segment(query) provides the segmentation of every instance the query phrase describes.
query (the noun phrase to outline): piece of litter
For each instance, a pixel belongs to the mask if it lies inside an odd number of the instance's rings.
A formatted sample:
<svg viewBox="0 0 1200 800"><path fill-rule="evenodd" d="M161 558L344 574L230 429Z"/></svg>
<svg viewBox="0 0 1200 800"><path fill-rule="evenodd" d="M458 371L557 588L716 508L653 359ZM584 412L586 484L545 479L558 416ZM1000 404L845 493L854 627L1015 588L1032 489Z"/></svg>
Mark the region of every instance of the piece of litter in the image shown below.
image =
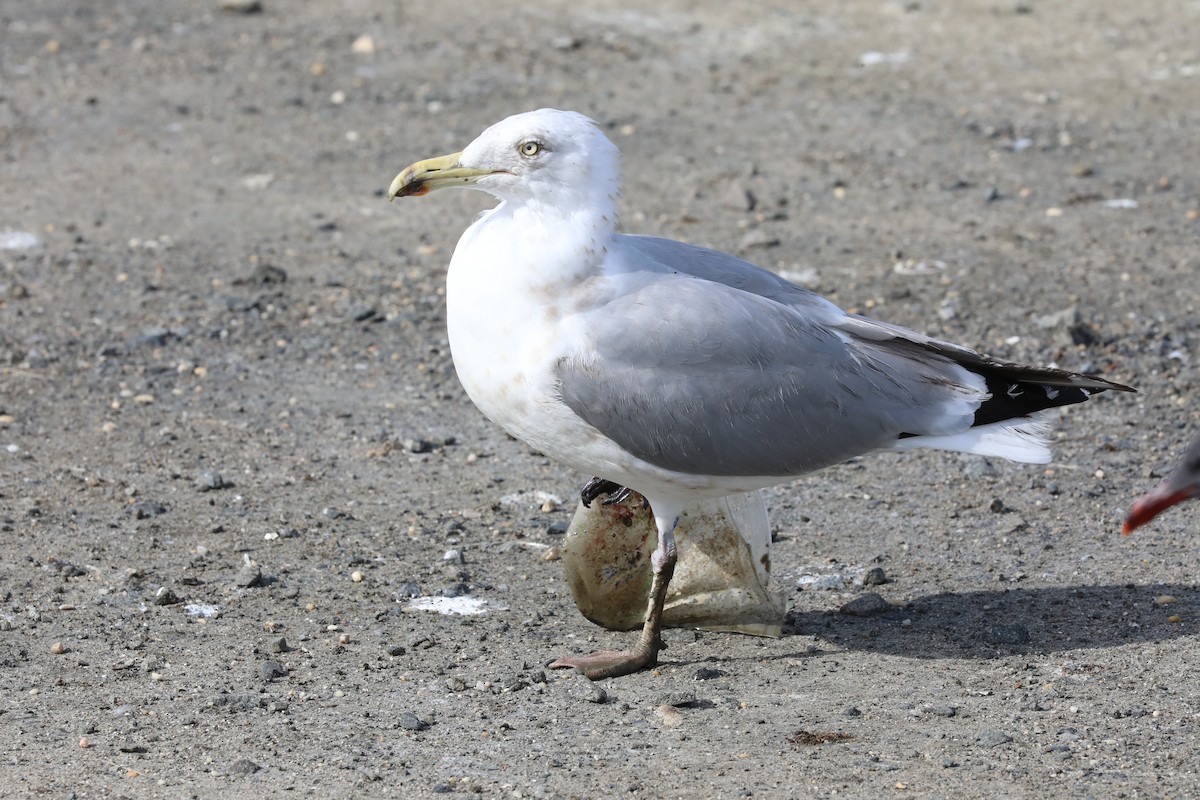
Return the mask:
<svg viewBox="0 0 1200 800"><path fill-rule="evenodd" d="M905 63L909 61L912 53L901 51L902 52L886 53L875 51L869 51L859 56L859 63L863 66L874 66L882 64L897 65Z"/></svg>
<svg viewBox="0 0 1200 800"><path fill-rule="evenodd" d="M41 240L38 236L32 233L23 231L4 230L0 232L0 250L9 250L30 249L40 246Z"/></svg>
<svg viewBox="0 0 1200 800"><path fill-rule="evenodd" d="M506 607L493 604L482 598L467 596L450 597L428 596L415 599L403 608L410 610L435 611L442 614L451 615L480 615L492 610L507 610Z"/></svg>
<svg viewBox="0 0 1200 800"><path fill-rule="evenodd" d="M211 618L217 616L220 612L220 607L212 604L189 604L184 607L185 612L188 616L192 616L206 618Z"/></svg>
<svg viewBox="0 0 1200 800"><path fill-rule="evenodd" d="M946 263L940 260L928 261L916 261L909 259L894 264L893 268L893 272L899 275L908 276L925 275L932 274L946 270Z"/></svg>

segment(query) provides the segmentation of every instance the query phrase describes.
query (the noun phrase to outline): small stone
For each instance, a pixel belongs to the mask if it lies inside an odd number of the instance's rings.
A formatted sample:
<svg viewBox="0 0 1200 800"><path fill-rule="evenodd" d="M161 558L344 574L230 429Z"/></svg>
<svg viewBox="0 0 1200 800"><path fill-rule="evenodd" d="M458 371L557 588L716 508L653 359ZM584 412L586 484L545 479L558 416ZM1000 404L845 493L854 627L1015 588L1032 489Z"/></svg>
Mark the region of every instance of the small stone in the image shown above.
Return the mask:
<svg viewBox="0 0 1200 800"><path fill-rule="evenodd" d="M66 648L61 641L57 641L53 643L50 649L52 654L60 655L66 652Z"/></svg>
<svg viewBox="0 0 1200 800"><path fill-rule="evenodd" d="M698 681L709 680L725 676L727 673L719 669L708 667L700 667L694 674L693 678Z"/></svg>
<svg viewBox="0 0 1200 800"><path fill-rule="evenodd" d="M964 464L963 469L964 474L969 478L973 480L980 478L989 478L998 476L1000 474L992 462L987 457L968 455L963 457Z"/></svg>
<svg viewBox="0 0 1200 800"><path fill-rule="evenodd" d="M797 588L818 591L841 591L845 589L845 581L842 576L835 574L828 575L803 575L797 579Z"/></svg>
<svg viewBox="0 0 1200 800"><path fill-rule="evenodd" d="M1004 502L999 498L994 498L989 505L989 510L994 513L1007 513L1013 510L1006 506Z"/></svg>
<svg viewBox="0 0 1200 800"><path fill-rule="evenodd" d="M870 586L883 585L889 582L882 567L873 567L866 572L863 576L862 581L863 586Z"/></svg>
<svg viewBox="0 0 1200 800"><path fill-rule="evenodd" d="M235 13L239 13L248 15L253 14L262 13L264 9L261 0L219 0L218 4L219 10Z"/></svg>
<svg viewBox="0 0 1200 800"><path fill-rule="evenodd" d="M697 695L693 692L685 691L674 691L667 693L660 697L659 701L659 705L682 707L687 707L696 705L698 701Z"/></svg>
<svg viewBox="0 0 1200 800"><path fill-rule="evenodd" d="M247 776L258 772L261 768L259 765L247 758L240 758L229 767L227 774L234 776Z"/></svg>
<svg viewBox="0 0 1200 800"><path fill-rule="evenodd" d="M353 582L357 583L361 583L364 579L364 574L360 571L356 570L352 572L350 577Z"/></svg>
<svg viewBox="0 0 1200 800"><path fill-rule="evenodd" d="M749 212L753 211L757 204L757 198L746 186L736 182L727 183L720 197L720 202L722 206L731 210Z"/></svg>
<svg viewBox="0 0 1200 800"><path fill-rule="evenodd" d="M893 606L877 593L867 593L852 600L843 605L839 610L841 614L863 617L876 615L892 610Z"/></svg>
<svg viewBox="0 0 1200 800"><path fill-rule="evenodd" d="M565 673L559 684L566 695L573 700L583 701L598 704L604 704L607 700L607 693L600 685L591 681L581 672L577 670L571 670Z"/></svg>
<svg viewBox="0 0 1200 800"><path fill-rule="evenodd" d="M1154 601L1155 605L1160 606L1164 606L1174 604L1178 602L1177 598L1171 595L1158 595Z"/></svg>
<svg viewBox="0 0 1200 800"><path fill-rule="evenodd" d="M1040 328L1045 330L1056 329L1064 329L1081 322L1082 318L1080 312L1077 307L1072 306L1060 311L1045 315L1042 315L1035 318L1035 324Z"/></svg>
<svg viewBox="0 0 1200 800"><path fill-rule="evenodd" d="M156 592L152 601L154 605L161 606L175 605L183 601L169 586L161 586Z"/></svg>
<svg viewBox="0 0 1200 800"><path fill-rule="evenodd" d="M259 664L258 670L259 675L262 679L270 681L288 675L287 670L283 665L275 661L264 661Z"/></svg>
<svg viewBox="0 0 1200 800"><path fill-rule="evenodd" d="M951 706L932 706L927 709L930 714L937 716L949 718L956 716L956 709Z"/></svg>
<svg viewBox="0 0 1200 800"><path fill-rule="evenodd" d="M560 548L556 546L553 546L546 549L541 556L541 560L545 562L550 562L560 560L562 556Z"/></svg>
<svg viewBox="0 0 1200 800"><path fill-rule="evenodd" d="M401 712L398 722L398 727L404 730L417 731L423 731L429 728L429 724L421 720L417 715L410 711Z"/></svg>
<svg viewBox="0 0 1200 800"><path fill-rule="evenodd" d="M983 642L994 645L1016 645L1028 642L1031 638L1029 632L1025 626L1018 624L1011 624L998 623L989 626L982 631Z"/></svg>
<svg viewBox="0 0 1200 800"><path fill-rule="evenodd" d="M214 491L224 489L229 485L224 480L220 472L213 470L207 470L200 473L197 480L196 487L198 491L203 492Z"/></svg>
<svg viewBox="0 0 1200 800"><path fill-rule="evenodd" d="M261 568L256 562L250 561L246 561L239 570L234 580L235 585L240 588L248 588L261 587L264 583Z"/></svg>
<svg viewBox="0 0 1200 800"><path fill-rule="evenodd" d="M356 54L365 55L370 55L374 53L376 48L372 37L367 34L362 34L355 39L351 46L352 52Z"/></svg>
<svg viewBox="0 0 1200 800"><path fill-rule="evenodd" d="M167 513L167 508L161 504L152 501L144 500L133 504L129 507L136 519L144 519L156 517Z"/></svg>
<svg viewBox="0 0 1200 800"><path fill-rule="evenodd" d="M553 535L557 536L566 535L569 530L569 522L560 520L549 524L546 531L548 535Z"/></svg>
<svg viewBox="0 0 1200 800"><path fill-rule="evenodd" d="M405 646L396 645L392 645L387 648L387 654L394 657L397 656L402 656L407 652Z"/></svg>
<svg viewBox="0 0 1200 800"><path fill-rule="evenodd" d="M854 718L860 717L862 714L861 710L856 707L851 706L843 710L842 715L847 717Z"/></svg>
<svg viewBox="0 0 1200 800"><path fill-rule="evenodd" d="M742 251L754 249L766 249L780 245L780 238L760 228L755 228L748 231L739 242L738 249Z"/></svg>
<svg viewBox="0 0 1200 800"><path fill-rule="evenodd" d="M457 549L451 549L446 551L445 551L442 557L443 562L451 564L461 564L465 562L461 551Z"/></svg>
<svg viewBox="0 0 1200 800"><path fill-rule="evenodd" d="M292 649L288 644L285 637L279 637L271 642L269 648L272 653L284 653L288 652Z"/></svg>
<svg viewBox="0 0 1200 800"><path fill-rule="evenodd" d="M681 724L683 720L682 714L673 706L664 704L659 706L655 709L655 713L665 727L675 727Z"/></svg>
<svg viewBox="0 0 1200 800"><path fill-rule="evenodd" d="M1008 743L1013 741L1012 737L1000 731L993 729L988 729L981 732L976 739L977 744L981 747L985 749Z"/></svg>

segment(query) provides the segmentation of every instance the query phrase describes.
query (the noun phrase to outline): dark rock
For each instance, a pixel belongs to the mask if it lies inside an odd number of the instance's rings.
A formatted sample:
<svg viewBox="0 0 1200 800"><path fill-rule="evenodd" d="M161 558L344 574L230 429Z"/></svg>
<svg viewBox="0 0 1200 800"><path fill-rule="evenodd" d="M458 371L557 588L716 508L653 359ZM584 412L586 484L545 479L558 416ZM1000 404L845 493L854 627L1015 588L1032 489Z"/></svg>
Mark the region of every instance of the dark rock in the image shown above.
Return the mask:
<svg viewBox="0 0 1200 800"><path fill-rule="evenodd" d="M130 511L135 515L136 519L144 519L156 517L161 515L167 513L167 508L163 505L157 502L144 500L136 503L130 506Z"/></svg>
<svg viewBox="0 0 1200 800"><path fill-rule="evenodd" d="M892 610L894 607L880 595L876 593L867 593L848 602L839 609L840 613L853 616L872 616Z"/></svg>
<svg viewBox="0 0 1200 800"><path fill-rule="evenodd" d="M862 582L864 586L870 586L883 585L889 582L884 570L880 567L873 567L866 572L863 576Z"/></svg>
<svg viewBox="0 0 1200 800"><path fill-rule="evenodd" d="M404 730L415 731L423 731L429 728L429 724L423 721L410 711L406 711L400 714L398 721L398 727Z"/></svg>
<svg viewBox="0 0 1200 800"><path fill-rule="evenodd" d="M274 661L265 661L260 663L258 668L259 676L265 680L269 681L288 675L287 670L281 663Z"/></svg>
<svg viewBox="0 0 1200 800"><path fill-rule="evenodd" d="M162 586L157 591L152 601L153 605L161 606L174 605L183 601L170 587Z"/></svg>

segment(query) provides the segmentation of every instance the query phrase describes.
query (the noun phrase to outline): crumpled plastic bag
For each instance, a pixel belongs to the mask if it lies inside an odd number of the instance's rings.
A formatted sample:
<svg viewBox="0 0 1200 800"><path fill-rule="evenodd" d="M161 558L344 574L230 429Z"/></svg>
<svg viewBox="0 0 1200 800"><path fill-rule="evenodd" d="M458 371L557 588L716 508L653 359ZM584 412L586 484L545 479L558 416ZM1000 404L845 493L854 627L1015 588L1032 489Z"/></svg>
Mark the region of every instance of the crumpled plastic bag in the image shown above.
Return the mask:
<svg viewBox="0 0 1200 800"><path fill-rule="evenodd" d="M780 637L787 607L783 596L768 589L770 572L770 531L765 502L758 491L703 501L685 510L676 528L677 564L667 592L663 626L738 632L762 636ZM640 495L632 493L621 503L606 506L598 499L588 508L579 503L563 547L563 564L576 606L587 619L609 630L629 631L642 627L652 575L650 557L658 541L653 516Z"/></svg>

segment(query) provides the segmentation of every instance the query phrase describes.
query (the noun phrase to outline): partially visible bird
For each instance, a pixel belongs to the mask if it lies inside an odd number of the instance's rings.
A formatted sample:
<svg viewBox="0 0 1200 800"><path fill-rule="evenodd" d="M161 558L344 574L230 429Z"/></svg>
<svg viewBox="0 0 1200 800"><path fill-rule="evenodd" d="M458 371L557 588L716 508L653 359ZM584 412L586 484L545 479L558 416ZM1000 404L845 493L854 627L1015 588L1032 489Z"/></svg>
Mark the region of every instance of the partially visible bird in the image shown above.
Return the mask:
<svg viewBox="0 0 1200 800"><path fill-rule="evenodd" d="M1126 536L1167 509L1190 498L1200 496L1200 436L1190 445L1178 467L1154 489L1140 497L1133 505L1123 526L1122 531Z"/></svg>
<svg viewBox="0 0 1200 800"><path fill-rule="evenodd" d="M449 187L470 187L490 193L502 202L468 227L454 252L447 278L448 334L454 362L465 391L485 415L532 448L600 480L588 483L584 502L622 486L634 489L649 501L658 532L645 623L634 650L563 657L550 666L579 668L592 678L626 674L657 662L664 597L677 560L673 531L681 512L694 502L780 483L869 452L927 447L1044 463L1050 459L1045 423L1031 415L1044 409L1076 403L1107 389L1133 391L1103 378L1006 362L905 329L845 312L828 300L734 256L677 241L617 233L618 150L592 121L577 113L546 109L512 116L490 127L462 152L414 163L395 176L388 199Z"/></svg>

